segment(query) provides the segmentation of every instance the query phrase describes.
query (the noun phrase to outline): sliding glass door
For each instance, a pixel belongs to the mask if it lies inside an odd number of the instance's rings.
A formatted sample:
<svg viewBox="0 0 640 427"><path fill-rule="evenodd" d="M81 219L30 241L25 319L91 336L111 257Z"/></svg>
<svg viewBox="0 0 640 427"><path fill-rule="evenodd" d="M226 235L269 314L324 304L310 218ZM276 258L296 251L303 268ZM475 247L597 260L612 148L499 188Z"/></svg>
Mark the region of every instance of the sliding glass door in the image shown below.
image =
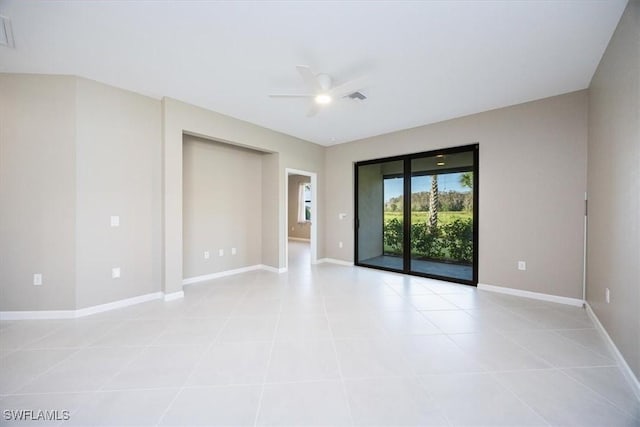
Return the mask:
<svg viewBox="0 0 640 427"><path fill-rule="evenodd" d="M357 183L358 223L356 240L358 264L379 267L399 271L403 271L404 241L402 196L404 187L404 161L394 161L364 164L358 168Z"/></svg>
<svg viewBox="0 0 640 427"><path fill-rule="evenodd" d="M355 258L358 265L477 285L477 192L478 146L474 145L356 163L356 249Z"/></svg>

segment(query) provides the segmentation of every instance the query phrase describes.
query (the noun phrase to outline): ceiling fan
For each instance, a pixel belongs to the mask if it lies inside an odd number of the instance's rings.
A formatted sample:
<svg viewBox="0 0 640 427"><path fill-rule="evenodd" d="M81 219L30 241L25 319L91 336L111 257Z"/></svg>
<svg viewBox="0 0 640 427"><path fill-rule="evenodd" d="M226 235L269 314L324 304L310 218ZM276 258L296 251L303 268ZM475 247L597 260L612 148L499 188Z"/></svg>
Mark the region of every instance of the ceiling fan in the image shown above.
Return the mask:
<svg viewBox="0 0 640 427"><path fill-rule="evenodd" d="M309 91L307 94L274 94L268 95L273 98L309 98L314 99L307 114L308 118L316 115L321 107L330 103L335 99L346 97L363 100L367 98L358 91L363 86L363 78L359 78L342 83L334 87L331 76L325 73L314 74L309 66L299 65L295 67L303 80Z"/></svg>

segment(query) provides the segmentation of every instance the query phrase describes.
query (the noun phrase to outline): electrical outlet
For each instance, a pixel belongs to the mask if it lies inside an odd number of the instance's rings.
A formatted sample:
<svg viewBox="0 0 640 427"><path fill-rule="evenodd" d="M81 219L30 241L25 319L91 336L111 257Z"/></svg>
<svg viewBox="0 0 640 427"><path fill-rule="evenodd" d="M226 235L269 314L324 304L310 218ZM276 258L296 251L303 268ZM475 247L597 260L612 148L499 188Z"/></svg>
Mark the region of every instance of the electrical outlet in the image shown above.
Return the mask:
<svg viewBox="0 0 640 427"><path fill-rule="evenodd" d="M606 303L610 303L610 290L611 289L607 288L605 290L605 297Z"/></svg>
<svg viewBox="0 0 640 427"><path fill-rule="evenodd" d="M237 254L237 250L234 246L234 248L231 248L231 253L232 255L236 255Z"/></svg>
<svg viewBox="0 0 640 427"><path fill-rule="evenodd" d="M42 274L34 274L33 277L33 285L38 286L42 285Z"/></svg>
<svg viewBox="0 0 640 427"><path fill-rule="evenodd" d="M208 251L204 251L204 259L210 259L210 252Z"/></svg>
<svg viewBox="0 0 640 427"><path fill-rule="evenodd" d="M524 261L518 261L518 270L526 271L526 262Z"/></svg>
<svg viewBox="0 0 640 427"><path fill-rule="evenodd" d="M120 278L121 274L121 271L119 267L114 267L116 268L112 268L112 277L113 279Z"/></svg>
<svg viewBox="0 0 640 427"><path fill-rule="evenodd" d="M220 257L224 256L224 251L223 249L219 249L219 255Z"/></svg>
<svg viewBox="0 0 640 427"><path fill-rule="evenodd" d="M338 245L340 247L338 248L343 248L343 243L341 240Z"/></svg>

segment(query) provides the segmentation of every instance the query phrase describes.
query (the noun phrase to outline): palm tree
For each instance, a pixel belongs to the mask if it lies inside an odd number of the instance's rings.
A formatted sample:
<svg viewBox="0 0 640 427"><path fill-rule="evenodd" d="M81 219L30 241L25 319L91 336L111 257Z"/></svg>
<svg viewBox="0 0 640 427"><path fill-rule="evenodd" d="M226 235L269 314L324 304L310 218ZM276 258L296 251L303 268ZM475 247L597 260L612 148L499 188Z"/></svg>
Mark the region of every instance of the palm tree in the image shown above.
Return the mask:
<svg viewBox="0 0 640 427"><path fill-rule="evenodd" d="M473 180L474 176L472 171L465 172L460 175L459 182L461 186L473 190ZM468 211L472 210L473 202L473 196L472 192L470 192L465 194L464 207Z"/></svg>
<svg viewBox="0 0 640 427"><path fill-rule="evenodd" d="M471 172L466 172L461 175L460 176L460 182L461 186L471 189L473 188L473 173Z"/></svg>
<svg viewBox="0 0 640 427"><path fill-rule="evenodd" d="M438 188L437 175L433 174L431 178L430 206L429 207L429 222L430 228L433 234L437 230L438 216L439 201L438 192Z"/></svg>

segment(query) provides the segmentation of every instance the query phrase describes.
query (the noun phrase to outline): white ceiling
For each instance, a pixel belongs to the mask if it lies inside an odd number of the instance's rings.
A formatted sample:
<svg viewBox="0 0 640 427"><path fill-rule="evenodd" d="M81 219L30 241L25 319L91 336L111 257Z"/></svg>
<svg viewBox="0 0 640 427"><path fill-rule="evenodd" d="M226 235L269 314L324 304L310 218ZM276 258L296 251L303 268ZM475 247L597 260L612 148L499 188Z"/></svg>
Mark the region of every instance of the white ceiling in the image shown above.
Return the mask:
<svg viewBox="0 0 640 427"><path fill-rule="evenodd" d="M523 1L335 2L252 2L12 1L0 0L0 13L11 18L16 49L0 47L0 72L74 74L158 98L168 96L326 146L586 88L628 0ZM342 99L323 109L316 117L307 119L308 99L271 99L267 95L273 92L305 92L305 87L294 66L299 64L308 65L317 72L329 72L338 83L365 74L369 82L361 91L369 98L365 101Z"/></svg>

